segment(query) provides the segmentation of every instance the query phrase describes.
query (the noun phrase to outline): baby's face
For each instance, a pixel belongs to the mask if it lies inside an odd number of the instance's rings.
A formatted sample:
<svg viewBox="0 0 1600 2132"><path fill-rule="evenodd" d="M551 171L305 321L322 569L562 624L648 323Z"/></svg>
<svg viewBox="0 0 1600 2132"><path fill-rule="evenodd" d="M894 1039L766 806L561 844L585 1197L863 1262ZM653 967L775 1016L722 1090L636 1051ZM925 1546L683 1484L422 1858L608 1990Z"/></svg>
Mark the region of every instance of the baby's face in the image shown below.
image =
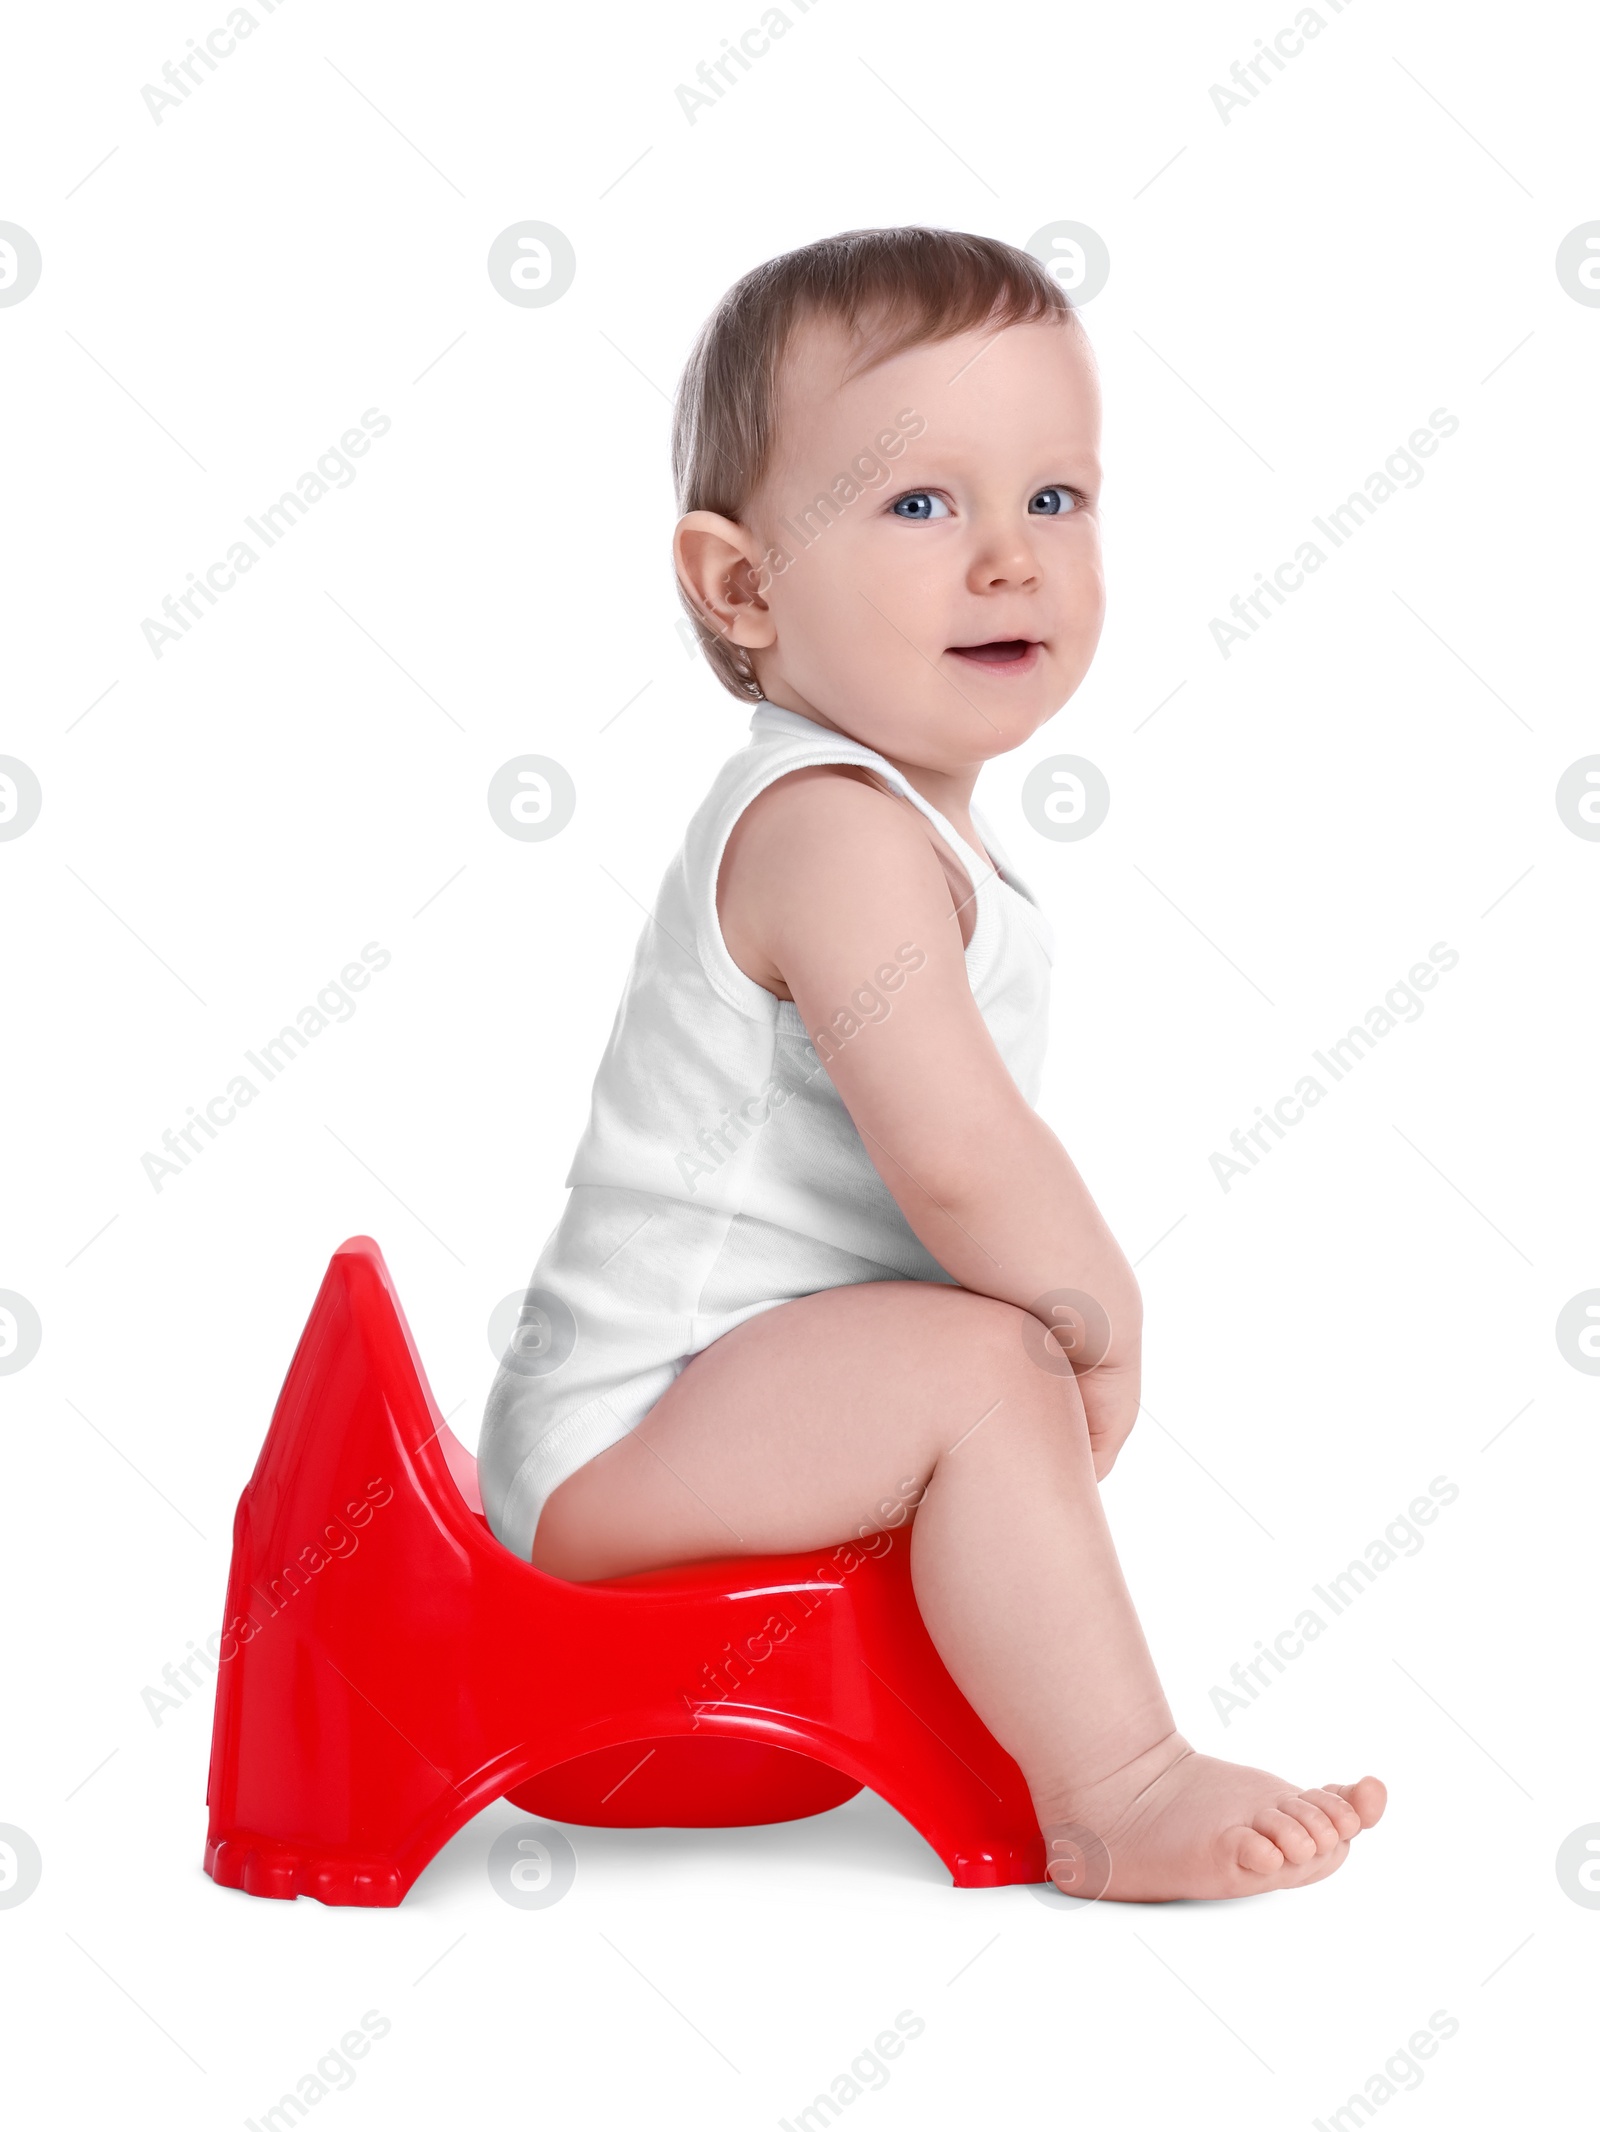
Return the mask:
<svg viewBox="0 0 1600 2132"><path fill-rule="evenodd" d="M797 334L783 371L777 452L745 519L761 558L753 578L774 640L751 649L758 676L769 699L825 721L891 758L952 772L1017 748L1070 698L1088 669L1103 624L1104 592L1098 521L1100 392L1087 341L1071 319L973 333L912 349L845 382L849 346L841 328L813 323Z"/></svg>

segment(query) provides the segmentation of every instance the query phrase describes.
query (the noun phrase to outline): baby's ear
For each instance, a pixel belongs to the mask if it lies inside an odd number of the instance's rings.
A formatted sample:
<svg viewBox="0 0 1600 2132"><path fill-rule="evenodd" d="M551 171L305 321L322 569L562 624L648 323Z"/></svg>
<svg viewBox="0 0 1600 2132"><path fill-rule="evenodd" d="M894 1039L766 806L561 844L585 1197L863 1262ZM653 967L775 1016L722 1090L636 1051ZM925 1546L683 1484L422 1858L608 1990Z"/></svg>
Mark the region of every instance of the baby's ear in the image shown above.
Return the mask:
<svg viewBox="0 0 1600 2132"><path fill-rule="evenodd" d="M761 547L749 529L717 513L699 510L684 515L674 532L673 553L678 578L695 609L713 629L733 643L750 648L766 648L776 640L776 629L763 595L771 575L763 570Z"/></svg>

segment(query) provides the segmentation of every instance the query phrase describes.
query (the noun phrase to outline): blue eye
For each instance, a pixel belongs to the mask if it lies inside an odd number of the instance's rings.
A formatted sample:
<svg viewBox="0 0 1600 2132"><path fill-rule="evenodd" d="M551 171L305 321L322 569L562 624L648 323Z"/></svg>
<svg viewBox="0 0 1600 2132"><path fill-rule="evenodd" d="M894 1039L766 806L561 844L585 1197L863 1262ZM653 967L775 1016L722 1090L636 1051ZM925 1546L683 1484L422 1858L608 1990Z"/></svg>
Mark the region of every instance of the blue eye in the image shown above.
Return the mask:
<svg viewBox="0 0 1600 2132"><path fill-rule="evenodd" d="M929 492L912 492L897 500L891 507L893 514L912 521L926 521L951 515L948 506L943 499Z"/></svg>
<svg viewBox="0 0 1600 2132"><path fill-rule="evenodd" d="M1058 485L1044 488L1030 500L1029 509L1031 515L1066 515L1077 507L1077 501L1074 491Z"/></svg>

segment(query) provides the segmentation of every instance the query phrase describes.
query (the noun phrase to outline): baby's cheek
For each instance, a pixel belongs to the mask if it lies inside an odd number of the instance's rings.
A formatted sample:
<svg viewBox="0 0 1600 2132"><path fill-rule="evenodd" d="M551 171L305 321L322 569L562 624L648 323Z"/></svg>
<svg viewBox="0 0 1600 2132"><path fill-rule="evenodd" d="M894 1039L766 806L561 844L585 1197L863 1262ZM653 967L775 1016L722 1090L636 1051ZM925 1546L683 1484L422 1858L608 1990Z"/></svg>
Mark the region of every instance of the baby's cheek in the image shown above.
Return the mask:
<svg viewBox="0 0 1600 2132"><path fill-rule="evenodd" d="M782 663L813 702L824 696L818 707L831 709L828 698L843 703L867 699L872 689L892 685L903 664L900 654L908 649L884 617L895 610L893 594L863 583L845 584L830 580L794 588L797 596L780 611L775 607ZM794 575L804 572L805 558Z"/></svg>

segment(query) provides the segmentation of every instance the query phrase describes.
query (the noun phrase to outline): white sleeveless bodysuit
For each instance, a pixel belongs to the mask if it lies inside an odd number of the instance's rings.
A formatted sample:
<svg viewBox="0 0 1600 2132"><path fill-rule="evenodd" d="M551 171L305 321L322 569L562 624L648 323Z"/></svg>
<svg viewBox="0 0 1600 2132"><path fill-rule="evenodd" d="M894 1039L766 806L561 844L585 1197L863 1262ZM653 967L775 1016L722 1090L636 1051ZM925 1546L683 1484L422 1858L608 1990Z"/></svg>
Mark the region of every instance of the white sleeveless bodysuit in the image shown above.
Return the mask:
<svg viewBox="0 0 1600 2132"><path fill-rule="evenodd" d="M479 1474L488 1524L503 1543L529 1560L542 1504L567 1476L631 1432L693 1356L751 1315L829 1286L894 1279L954 1282L917 1238L872 1163L793 1002L777 998L739 969L726 948L716 911L716 885L725 843L744 808L776 778L808 766L843 762L869 768L922 812L969 874L975 918L964 961L975 1001L1021 1093L1036 1104L1046 1044L1053 930L975 808L971 818L1001 871L996 872L884 756L800 714L766 702L752 714L749 743L725 763L689 824L640 939L593 1091L590 1117L566 1179L570 1197L536 1264L515 1335L489 1393L479 1446Z"/></svg>

